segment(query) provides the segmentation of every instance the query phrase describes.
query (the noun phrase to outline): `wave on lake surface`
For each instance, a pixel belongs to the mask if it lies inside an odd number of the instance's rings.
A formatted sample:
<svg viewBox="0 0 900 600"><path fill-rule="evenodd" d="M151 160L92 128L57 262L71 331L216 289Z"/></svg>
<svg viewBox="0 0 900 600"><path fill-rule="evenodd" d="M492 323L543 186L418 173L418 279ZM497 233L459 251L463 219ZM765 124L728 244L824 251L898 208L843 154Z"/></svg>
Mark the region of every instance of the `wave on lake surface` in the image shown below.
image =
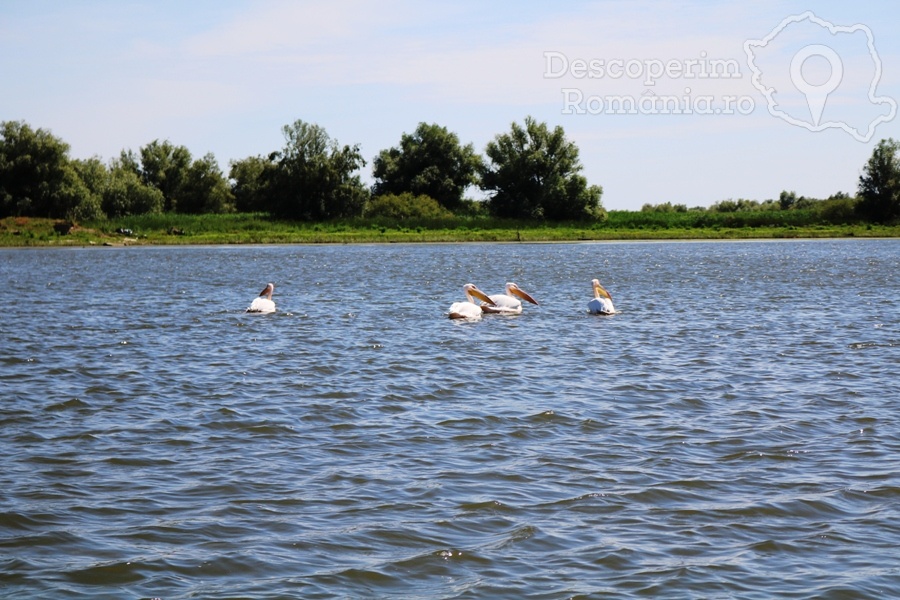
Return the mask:
<svg viewBox="0 0 900 600"><path fill-rule="evenodd" d="M0 588L7 597L123 598L332 597L415 598L886 598L900 590L896 548L900 543L900 360L900 240L768 242L388 245L0 250L6 316L2 321L0 448L5 458L0 478ZM539 300L517 316L487 316L477 323L451 321L445 313L467 281L497 294L513 280ZM608 318L586 314L595 276L612 293L619 314ZM278 312L266 316L242 312L267 281L275 281Z"/></svg>

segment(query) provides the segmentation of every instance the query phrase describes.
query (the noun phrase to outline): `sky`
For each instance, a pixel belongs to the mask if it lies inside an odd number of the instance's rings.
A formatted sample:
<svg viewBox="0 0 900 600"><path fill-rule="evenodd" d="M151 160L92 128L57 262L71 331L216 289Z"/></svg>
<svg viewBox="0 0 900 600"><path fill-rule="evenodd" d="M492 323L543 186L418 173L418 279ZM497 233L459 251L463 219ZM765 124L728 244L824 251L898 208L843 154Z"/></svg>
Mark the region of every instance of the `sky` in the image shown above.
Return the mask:
<svg viewBox="0 0 900 600"><path fill-rule="evenodd" d="M666 203L705 207L727 199L767 200L786 190L823 199L837 192L855 193L862 169L879 140L900 137L897 103L900 98L900 5L893 2L679 2L627 0L549 2L383 0L379 1L177 0L3 0L0 4L0 121L21 121L50 132L70 145L70 157L111 159L159 139L187 147L196 159L212 152L226 176L230 162L283 149L283 127L299 120L320 125L340 145L358 145L367 164L359 174L370 185L372 158L424 122L444 126L482 154L487 143L527 117L562 129L577 146L587 183L603 186L602 204L609 210L638 210L645 204Z"/></svg>

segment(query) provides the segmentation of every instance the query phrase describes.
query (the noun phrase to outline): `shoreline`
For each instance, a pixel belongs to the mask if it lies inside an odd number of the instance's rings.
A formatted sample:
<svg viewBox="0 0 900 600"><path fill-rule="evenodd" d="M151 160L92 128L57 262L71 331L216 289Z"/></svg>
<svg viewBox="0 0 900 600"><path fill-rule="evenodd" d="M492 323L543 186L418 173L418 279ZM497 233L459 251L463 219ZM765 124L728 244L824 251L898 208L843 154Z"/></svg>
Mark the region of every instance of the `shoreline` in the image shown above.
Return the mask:
<svg viewBox="0 0 900 600"><path fill-rule="evenodd" d="M307 240L246 242L234 241L205 241L170 243L143 241L124 243L107 242L102 243L67 240L20 244L7 244L0 242L0 249L21 250L36 249L58 249L62 248L83 249L212 247L231 246L240 247L291 246L368 245L376 246L387 245L424 245L479 244L511 245L558 244L675 243L733 242L768 242L888 240L900 239L900 235L877 235L865 236L843 235L799 235L781 236L773 236L640 237L628 236L591 239L562 238L552 239L524 239L520 240L500 239L387 240L375 241L367 239L332 241L311 241Z"/></svg>
<svg viewBox="0 0 900 600"><path fill-rule="evenodd" d="M611 227L570 224L502 225L498 227L472 225L468 227L381 226L338 223L281 224L253 222L253 227L243 227L238 223L221 220L186 222L187 226L173 234L171 225L127 228L127 232L117 232L119 223L73 225L63 233L59 232L57 220L9 217L0 221L0 248L54 247L162 247L169 246L276 245L484 243L576 243L631 242L791 240L808 239L900 239L900 224L891 226L871 224L838 225L713 227Z"/></svg>

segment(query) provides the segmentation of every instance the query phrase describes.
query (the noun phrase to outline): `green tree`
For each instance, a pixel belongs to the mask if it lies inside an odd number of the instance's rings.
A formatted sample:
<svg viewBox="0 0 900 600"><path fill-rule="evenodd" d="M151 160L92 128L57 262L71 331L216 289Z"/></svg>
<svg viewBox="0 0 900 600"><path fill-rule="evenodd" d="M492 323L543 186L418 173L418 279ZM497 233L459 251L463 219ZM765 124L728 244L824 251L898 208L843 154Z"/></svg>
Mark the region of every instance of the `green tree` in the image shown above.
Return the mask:
<svg viewBox="0 0 900 600"><path fill-rule="evenodd" d="M85 160L71 160L70 165L78 181L74 186L78 200L68 215L73 221L105 219L106 215L102 208L102 195L108 181L109 175L106 167L99 158L95 157Z"/></svg>
<svg viewBox="0 0 900 600"><path fill-rule="evenodd" d="M788 210L794 207L794 206L797 201L797 197L796 192L792 191L783 190L779 196L779 205L781 210Z"/></svg>
<svg viewBox="0 0 900 600"><path fill-rule="evenodd" d="M70 161L76 173L91 194L100 197L108 182L109 174L107 167L99 157L94 157L83 160L77 159Z"/></svg>
<svg viewBox="0 0 900 600"><path fill-rule="evenodd" d="M415 196L425 195L431 197L444 207L452 211L457 210L461 205L466 188L476 183L476 177L481 160L474 150L472 144L462 146L457 135L438 125L420 122L413 134L402 134L399 146L381 151L373 162L373 175L376 181L373 187L373 195L410 193Z"/></svg>
<svg viewBox="0 0 900 600"><path fill-rule="evenodd" d="M640 212L647 212L668 213L677 212L679 213L688 212L687 206L683 204L678 204L674 205L670 202L666 202L655 205L648 203L643 204Z"/></svg>
<svg viewBox="0 0 900 600"><path fill-rule="evenodd" d="M181 184L179 197L178 212L199 214L212 213L225 213L234 211L234 198L221 170L213 154L209 153L203 157L194 161L189 168Z"/></svg>
<svg viewBox="0 0 900 600"><path fill-rule="evenodd" d="M84 201L88 190L81 182L68 157L69 145L42 128L35 130L23 121L7 121L0 123L0 217L16 215L52 218L69 218L74 208Z"/></svg>
<svg viewBox="0 0 900 600"><path fill-rule="evenodd" d="M230 162L229 178L231 182L231 190L235 203L235 207L238 212L262 212L268 210L267 204L267 182L275 165L272 161L260 156L251 156L243 159Z"/></svg>
<svg viewBox="0 0 900 600"><path fill-rule="evenodd" d="M278 216L303 220L318 220L361 215L369 196L356 171L366 164L359 151L358 145L341 147L335 140L331 139L322 127L298 120L282 129L287 143L283 150L270 156L277 165L270 172L265 184L267 203L270 212Z"/></svg>
<svg viewBox="0 0 900 600"><path fill-rule="evenodd" d="M135 151L128 149L130 150L122 150L118 159L113 159L115 165L111 164L111 168L119 168L129 170L139 177L142 177L142 172L140 158L133 152Z"/></svg>
<svg viewBox="0 0 900 600"><path fill-rule="evenodd" d="M740 198L736 200L731 199L723 200L713 204L709 209L710 212L724 213L739 212L748 212L760 210L760 202L753 200Z"/></svg>
<svg viewBox="0 0 900 600"><path fill-rule="evenodd" d="M856 210L861 217L869 221L887 223L900 218L900 143L890 138L879 142L873 151L872 155L864 167L858 183L858 192L859 200L856 205Z"/></svg>
<svg viewBox="0 0 900 600"><path fill-rule="evenodd" d="M580 173L582 169L576 145L566 139L563 129L558 126L551 131L545 123L538 123L531 117L526 117L524 127L514 122L509 133L499 135L487 145L485 152L490 162L482 167L481 188L493 194L489 201L490 214L498 217L543 218L550 220L591 220L604 218L606 214L601 203L602 188L596 185L588 186L587 181Z"/></svg>
<svg viewBox="0 0 900 600"><path fill-rule="evenodd" d="M108 182L102 194L102 207L107 216L111 218L143 214L155 214L163 212L165 202L162 191L143 182L136 171L135 165L126 159L125 161L120 159L111 161L110 165Z"/></svg>
<svg viewBox="0 0 900 600"><path fill-rule="evenodd" d="M167 140L162 142L155 140L140 149L140 164L139 173L143 182L156 188L162 192L165 201L164 208L166 212L179 210L178 199L192 163L192 158L188 149L183 146L176 146ZM129 161L130 157L123 155L123 162Z"/></svg>

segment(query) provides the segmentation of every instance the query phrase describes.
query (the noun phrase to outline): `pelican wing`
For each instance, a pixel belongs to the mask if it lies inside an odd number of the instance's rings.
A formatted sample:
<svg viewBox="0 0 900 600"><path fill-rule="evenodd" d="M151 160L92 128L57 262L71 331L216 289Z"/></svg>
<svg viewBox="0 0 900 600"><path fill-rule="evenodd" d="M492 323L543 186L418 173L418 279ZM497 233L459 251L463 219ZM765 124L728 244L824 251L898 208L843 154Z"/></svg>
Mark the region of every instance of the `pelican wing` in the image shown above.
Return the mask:
<svg viewBox="0 0 900 600"><path fill-rule="evenodd" d="M276 311L275 302L265 297L256 297L246 311L246 312L253 313L271 313Z"/></svg>
<svg viewBox="0 0 900 600"><path fill-rule="evenodd" d="M532 296L520 288L514 283L506 283L506 294L501 294L491 295L490 298L493 302L494 306L487 306L482 303L482 308L485 313L494 314L520 314L522 311L522 304L521 299L536 305L539 303Z"/></svg>
<svg viewBox="0 0 900 600"><path fill-rule="evenodd" d="M448 312L449 319L460 319L473 320L480 319L482 315L482 311L481 307L471 302L456 302L451 305Z"/></svg>
<svg viewBox="0 0 900 600"><path fill-rule="evenodd" d="M516 297L504 294L496 294L489 297L494 306L498 309L503 310L520 310L522 305L521 301Z"/></svg>
<svg viewBox="0 0 900 600"><path fill-rule="evenodd" d="M608 315L616 314L611 300L604 298L593 298L588 304L588 309L591 314Z"/></svg>

